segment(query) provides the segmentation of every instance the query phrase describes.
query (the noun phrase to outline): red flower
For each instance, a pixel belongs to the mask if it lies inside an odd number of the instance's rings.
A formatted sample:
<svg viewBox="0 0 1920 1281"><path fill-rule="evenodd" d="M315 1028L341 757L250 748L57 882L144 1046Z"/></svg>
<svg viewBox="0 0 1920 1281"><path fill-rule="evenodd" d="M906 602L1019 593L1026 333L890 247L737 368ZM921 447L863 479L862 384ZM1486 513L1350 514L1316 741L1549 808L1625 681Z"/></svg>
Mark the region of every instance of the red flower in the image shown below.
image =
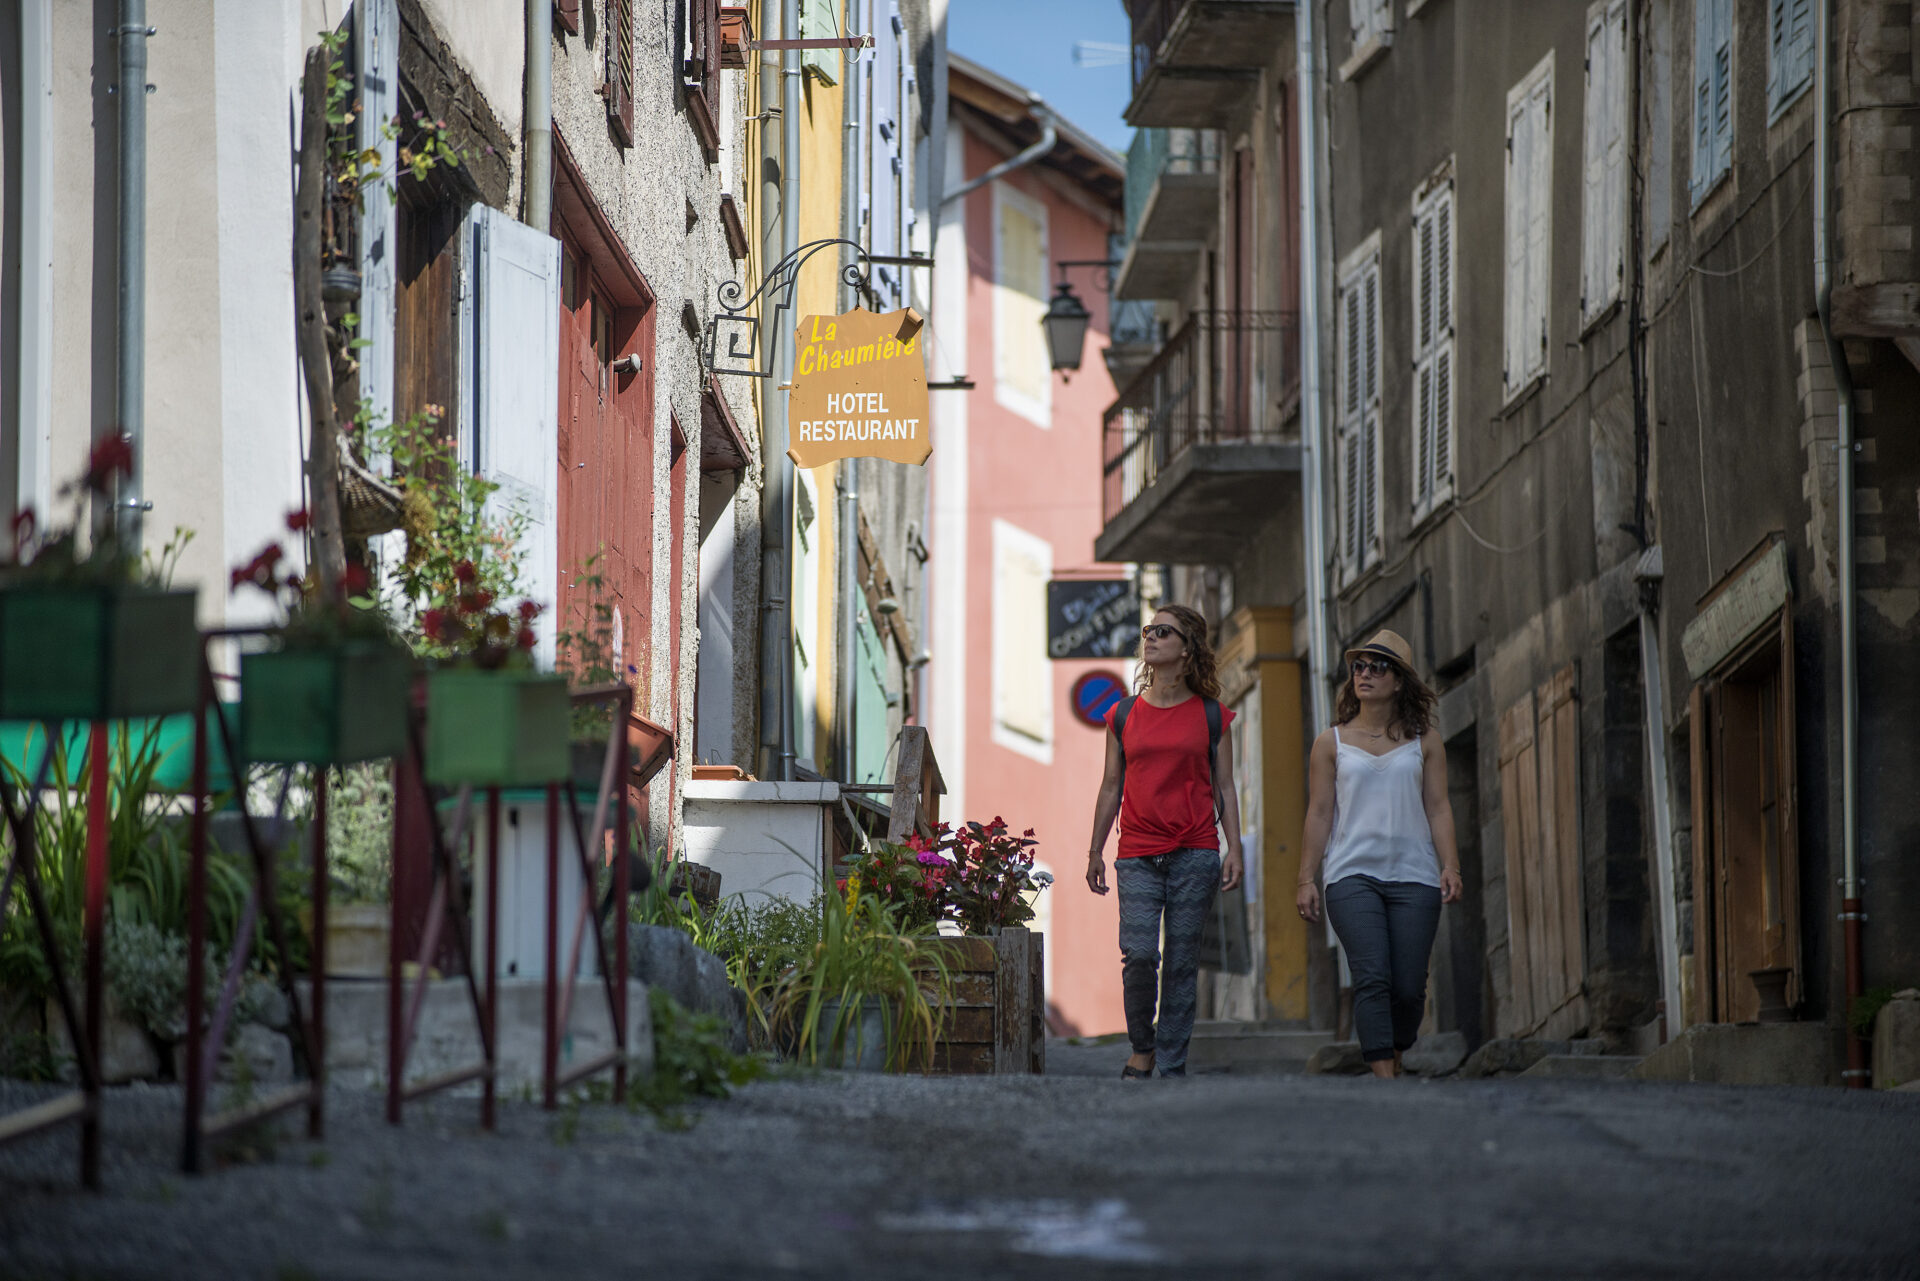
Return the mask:
<svg viewBox="0 0 1920 1281"><path fill-rule="evenodd" d="M343 576L343 586L347 594L352 595L358 594L366 590L370 582L370 575L364 567L356 563L346 565Z"/></svg>
<svg viewBox="0 0 1920 1281"><path fill-rule="evenodd" d="M477 580L477 569L472 561L464 559L455 565L454 570L456 581L462 584L471 584Z"/></svg>
<svg viewBox="0 0 1920 1281"><path fill-rule="evenodd" d="M134 465L133 443L130 437L122 433L100 439L92 449L86 472L86 482L90 487L101 488L115 475L130 475Z"/></svg>
<svg viewBox="0 0 1920 1281"><path fill-rule="evenodd" d="M495 597L491 591L484 589L480 589L471 594L477 609L483 611L488 609L494 601Z"/></svg>
<svg viewBox="0 0 1920 1281"><path fill-rule="evenodd" d="M518 616L523 623L531 622L541 611L541 606L531 600L522 600L518 607Z"/></svg>
<svg viewBox="0 0 1920 1281"><path fill-rule="evenodd" d="M463 614L473 614L479 612L480 606L477 593L463 593L458 597L456 602L459 612Z"/></svg>
<svg viewBox="0 0 1920 1281"><path fill-rule="evenodd" d="M20 509L12 520L12 533L16 551L33 538L36 526L36 517L33 509L29 506Z"/></svg>
<svg viewBox="0 0 1920 1281"><path fill-rule="evenodd" d="M236 590L250 578L250 566L236 567L230 574L230 590Z"/></svg>
<svg viewBox="0 0 1920 1281"><path fill-rule="evenodd" d="M429 639L438 641L442 639L445 622L445 613L439 609L428 609L421 615L421 624L423 632Z"/></svg>
<svg viewBox="0 0 1920 1281"><path fill-rule="evenodd" d="M530 628L523 628L519 633L517 639L518 648L531 651L537 644L537 634Z"/></svg>
<svg viewBox="0 0 1920 1281"><path fill-rule="evenodd" d="M305 508L301 508L288 513L286 520L287 529L291 532L300 532L310 527L311 519L309 511Z"/></svg>

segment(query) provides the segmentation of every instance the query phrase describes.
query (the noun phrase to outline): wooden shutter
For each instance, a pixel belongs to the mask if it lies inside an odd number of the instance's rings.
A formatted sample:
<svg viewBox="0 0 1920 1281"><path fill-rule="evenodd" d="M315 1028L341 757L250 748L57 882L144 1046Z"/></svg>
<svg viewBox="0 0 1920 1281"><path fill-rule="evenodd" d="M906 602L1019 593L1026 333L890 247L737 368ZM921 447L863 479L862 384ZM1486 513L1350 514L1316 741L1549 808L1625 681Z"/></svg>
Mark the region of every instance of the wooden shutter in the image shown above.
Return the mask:
<svg viewBox="0 0 1920 1281"><path fill-rule="evenodd" d="M569 34L579 34L581 29L581 0L554 0L554 23L557 28Z"/></svg>
<svg viewBox="0 0 1920 1281"><path fill-rule="evenodd" d="M1768 38L1769 42L1768 84L1769 92L1769 124L1797 95L1810 78L1812 71L1812 0L1769 0Z"/></svg>
<svg viewBox="0 0 1920 1281"><path fill-rule="evenodd" d="M1499 768L1508 922L1509 990L1511 1001L1511 1032L1529 1031L1544 1013L1546 996L1543 976L1532 962L1533 940L1544 908L1539 881L1540 829L1538 770L1536 765L1534 698L1530 692L1503 714L1499 726Z"/></svg>
<svg viewBox="0 0 1920 1281"><path fill-rule="evenodd" d="M1545 973L1548 1004L1542 1015L1552 1015L1581 994L1583 973L1583 916L1584 892L1579 822L1578 711L1574 688L1574 669L1570 664L1541 686L1537 694L1538 717L1537 752L1540 774L1543 897L1547 905L1540 932L1538 958Z"/></svg>
<svg viewBox="0 0 1920 1281"><path fill-rule="evenodd" d="M617 143L625 148L634 142L634 110L635 40L633 0L606 0L606 77L604 90L608 115Z"/></svg>
<svg viewBox="0 0 1920 1281"><path fill-rule="evenodd" d="M1715 1021L1717 1006L1713 984L1716 919L1711 873L1713 845L1710 744L1709 722L1710 710L1709 686L1695 683L1689 694L1689 739L1693 874L1693 938L1694 1006L1683 1015L1682 1023ZM1670 1016L1669 1029L1679 1025Z"/></svg>
<svg viewBox="0 0 1920 1281"><path fill-rule="evenodd" d="M396 358L397 250L395 201L382 197L359 200L356 218L362 289L356 310L361 317L358 336L366 344L355 352L359 367L359 390L376 420L393 421ZM377 166L385 173L396 172L398 141L386 135L386 126L398 111L400 20L395 0L365 0L354 8L354 56L358 70L360 107L354 127L358 147L378 154Z"/></svg>
<svg viewBox="0 0 1920 1281"><path fill-rule="evenodd" d="M1712 13L1716 0L1694 0L1693 43L1693 133L1690 193L1692 202L1697 205L1710 185L1713 153L1712 102L1713 27Z"/></svg>
<svg viewBox="0 0 1920 1281"><path fill-rule="evenodd" d="M1528 194L1531 138L1525 99L1510 101L1507 124L1506 196L1505 225L1506 249L1504 311L1503 383L1509 396L1527 382L1526 301Z"/></svg>
<svg viewBox="0 0 1920 1281"><path fill-rule="evenodd" d="M1731 69L1732 38L1731 0L1713 0L1714 44L1712 54L1713 163L1712 178L1716 179L1730 170L1733 123Z"/></svg>
<svg viewBox="0 0 1920 1281"><path fill-rule="evenodd" d="M1435 323L1433 444L1431 450L1434 472L1431 490L1434 498L1451 489L1453 470L1451 423L1452 389L1451 367L1453 352L1453 187L1450 179L1435 199L1434 216L1436 252L1435 285Z"/></svg>
<svg viewBox="0 0 1920 1281"><path fill-rule="evenodd" d="M862 194L870 202L870 250L877 256L894 256L906 253L900 216L905 167L902 122L904 118L901 77L905 54L900 33L904 27L895 4L889 6L889 27L876 33L870 69L872 78L873 131L870 143L870 191ZM884 265L875 268L875 284L884 308L904 307L904 270Z"/></svg>
<svg viewBox="0 0 1920 1281"><path fill-rule="evenodd" d="M687 33L686 58L683 74L689 122L709 161L717 158L721 142L720 123L721 50L719 0L685 0L685 21Z"/></svg>
<svg viewBox="0 0 1920 1281"><path fill-rule="evenodd" d="M1413 450L1413 507L1421 515L1450 484L1452 319L1451 186L1450 179L1415 203L1414 290L1415 296Z"/></svg>
<svg viewBox="0 0 1920 1281"><path fill-rule="evenodd" d="M1553 150L1551 116L1551 78L1550 74L1535 88L1529 103L1530 144L1527 207L1527 283L1528 351L1527 378L1544 371L1547 365L1550 286L1551 183Z"/></svg>
<svg viewBox="0 0 1920 1281"><path fill-rule="evenodd" d="M1590 9L1586 49L1586 93L1584 127L1584 191L1581 299L1583 321L1594 318L1618 298L1624 270L1623 239L1625 100L1625 39L1626 17L1624 0L1604 0Z"/></svg>
<svg viewBox="0 0 1920 1281"><path fill-rule="evenodd" d="M1377 253L1368 263L1363 278L1364 320L1364 351L1363 366L1364 388L1363 415L1360 430L1361 465L1360 484L1360 564L1364 565L1376 551L1380 536L1378 503L1381 382L1380 372L1379 260Z"/></svg>
<svg viewBox="0 0 1920 1281"><path fill-rule="evenodd" d="M524 519L522 584L527 597L548 606L536 624L541 640L535 656L546 667L553 662L557 568L559 341L561 254L558 240L485 205L475 204L468 213L465 240L472 255L471 286L464 301L472 364L461 381L472 390L462 401L476 446L477 469L501 487L487 502L493 519Z"/></svg>

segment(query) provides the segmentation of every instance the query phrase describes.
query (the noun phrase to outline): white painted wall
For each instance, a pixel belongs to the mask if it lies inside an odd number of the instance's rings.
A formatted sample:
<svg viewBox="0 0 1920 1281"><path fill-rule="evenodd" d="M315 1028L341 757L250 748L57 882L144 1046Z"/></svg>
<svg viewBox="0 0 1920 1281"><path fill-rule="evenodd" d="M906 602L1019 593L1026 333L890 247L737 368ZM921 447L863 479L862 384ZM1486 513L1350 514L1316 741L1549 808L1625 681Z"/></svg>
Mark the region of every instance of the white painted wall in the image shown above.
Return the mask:
<svg viewBox="0 0 1920 1281"><path fill-rule="evenodd" d="M932 626L928 645L935 655L927 670L931 694L927 726L948 792L942 802L943 814L967 814L965 793L968 696L967 607L968 488L969 484L968 394L935 392L930 402L933 417L931 579ZM932 346L929 381L947 381L968 371L968 272L964 199L947 205L939 213L935 245L932 327L940 340ZM959 123L947 125L944 190L953 190L964 181L965 139Z"/></svg>

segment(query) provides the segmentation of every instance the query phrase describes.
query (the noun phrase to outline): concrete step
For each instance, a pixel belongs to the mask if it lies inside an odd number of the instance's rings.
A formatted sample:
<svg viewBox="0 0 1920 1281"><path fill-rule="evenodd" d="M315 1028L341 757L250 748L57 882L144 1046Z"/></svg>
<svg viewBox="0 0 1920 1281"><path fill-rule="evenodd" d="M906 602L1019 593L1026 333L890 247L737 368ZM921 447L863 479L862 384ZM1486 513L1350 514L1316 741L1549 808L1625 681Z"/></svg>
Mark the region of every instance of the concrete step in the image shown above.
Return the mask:
<svg viewBox="0 0 1920 1281"><path fill-rule="evenodd" d="M1634 1069L1642 1060L1639 1056L1613 1055L1576 1054L1572 1055L1547 1055L1518 1075L1525 1077L1547 1077L1565 1079L1629 1079Z"/></svg>
<svg viewBox="0 0 1920 1281"><path fill-rule="evenodd" d="M1807 1085L1840 1085L1838 1066L1841 1040L1838 1032L1814 1021L1762 1024L1696 1024L1645 1057L1632 1073L1643 1080L1732 1084Z"/></svg>

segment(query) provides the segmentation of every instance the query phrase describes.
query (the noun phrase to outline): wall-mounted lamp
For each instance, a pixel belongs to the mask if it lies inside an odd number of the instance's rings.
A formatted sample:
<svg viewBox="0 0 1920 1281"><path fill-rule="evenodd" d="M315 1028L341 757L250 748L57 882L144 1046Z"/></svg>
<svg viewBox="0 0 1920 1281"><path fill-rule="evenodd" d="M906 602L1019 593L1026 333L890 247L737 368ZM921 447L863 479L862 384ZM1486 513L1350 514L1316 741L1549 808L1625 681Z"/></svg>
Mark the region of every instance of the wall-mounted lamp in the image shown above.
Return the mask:
<svg viewBox="0 0 1920 1281"><path fill-rule="evenodd" d="M1115 260L1073 260L1056 262L1062 278L1056 285L1056 291L1041 322L1049 349L1051 369L1058 371L1075 372L1080 368L1085 336L1091 315L1065 277L1068 267L1115 267L1120 264Z"/></svg>

